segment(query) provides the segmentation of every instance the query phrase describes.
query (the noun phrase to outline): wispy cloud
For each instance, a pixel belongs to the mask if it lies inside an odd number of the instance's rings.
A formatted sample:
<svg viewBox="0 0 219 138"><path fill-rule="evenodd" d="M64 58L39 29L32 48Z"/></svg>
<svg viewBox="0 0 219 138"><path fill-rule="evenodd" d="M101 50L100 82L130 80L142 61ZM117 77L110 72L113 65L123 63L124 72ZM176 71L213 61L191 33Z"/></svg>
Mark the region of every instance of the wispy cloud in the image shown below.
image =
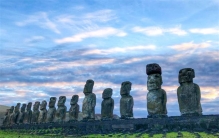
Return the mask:
<svg viewBox="0 0 219 138"><path fill-rule="evenodd" d="M20 26L24 26L28 25L33 24L45 29L48 29L58 34L60 33L60 32L57 27L55 23L49 19L47 13L45 12L40 12L33 15L30 15L26 20L18 22L16 22L16 25Z"/></svg>
<svg viewBox="0 0 219 138"><path fill-rule="evenodd" d="M168 33L178 35L180 36L185 35L188 33L180 28L182 27L178 26L173 28L162 28L154 26L148 27L141 27L137 26L131 29L133 30L131 31L135 32L142 33L148 36L154 36L163 35L164 33Z"/></svg>
<svg viewBox="0 0 219 138"><path fill-rule="evenodd" d="M70 25L77 24L89 23L100 22L107 22L111 20L113 20L117 18L115 14L112 10L106 9L104 10L99 10L94 12L84 13L82 15L78 16L73 14L69 15L70 14L61 15L57 17L56 18L57 22L67 24L72 24Z"/></svg>
<svg viewBox="0 0 219 138"><path fill-rule="evenodd" d="M145 34L145 35L152 36L162 35L163 34L163 30L159 27L144 27L146 28L142 27L137 27L139 26L132 28L132 31Z"/></svg>
<svg viewBox="0 0 219 138"><path fill-rule="evenodd" d="M119 53L131 52L145 50L155 50L156 48L156 46L154 45L147 45L143 46L140 45L138 46L122 47L117 47L106 49L93 49L85 51L82 55L86 55L95 54L105 55Z"/></svg>
<svg viewBox="0 0 219 138"><path fill-rule="evenodd" d="M41 41L45 39L45 37L41 36L34 36L30 38L24 40L25 43L35 43Z"/></svg>
<svg viewBox="0 0 219 138"><path fill-rule="evenodd" d="M74 35L73 36L60 39L56 39L55 42L59 44L67 43L71 43L83 41L83 39L94 37L96 38L101 37L105 37L114 35L117 36L121 37L126 36L126 33L123 31L110 27L105 27L107 28L103 28L93 31L81 33Z"/></svg>
<svg viewBox="0 0 219 138"><path fill-rule="evenodd" d="M201 49L206 48L210 46L210 44L205 42L203 43L196 44L192 42L187 42L189 43L184 43L176 45L170 46L168 47L177 51L183 51L190 50Z"/></svg>
<svg viewBox="0 0 219 138"><path fill-rule="evenodd" d="M188 30L192 33L203 34L203 35L214 34L219 34L219 29L213 28L195 28Z"/></svg>

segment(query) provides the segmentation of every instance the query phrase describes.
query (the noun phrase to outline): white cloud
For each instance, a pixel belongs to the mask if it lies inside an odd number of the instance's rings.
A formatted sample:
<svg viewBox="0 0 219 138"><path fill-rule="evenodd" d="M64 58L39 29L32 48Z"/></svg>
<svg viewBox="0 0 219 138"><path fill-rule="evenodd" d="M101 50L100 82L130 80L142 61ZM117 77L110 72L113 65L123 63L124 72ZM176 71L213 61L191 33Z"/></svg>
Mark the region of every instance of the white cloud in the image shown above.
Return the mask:
<svg viewBox="0 0 219 138"><path fill-rule="evenodd" d="M180 35L180 36L188 34L187 33L187 32L183 30L179 27L174 27L176 28L170 28L165 30L165 32L168 32L172 34Z"/></svg>
<svg viewBox="0 0 219 138"><path fill-rule="evenodd" d="M21 26L25 26L30 24L34 24L39 26L39 27L51 30L56 33L59 34L60 32L57 28L56 24L49 19L47 15L48 14L44 12L40 12L38 13L37 13L28 17L28 19L20 22L16 22L16 25Z"/></svg>
<svg viewBox="0 0 219 138"><path fill-rule="evenodd" d="M96 30L88 32L80 33L73 36L60 39L56 39L55 42L59 44L66 43L79 42L83 40L84 39L92 37L105 37L109 36L114 35L121 37L126 35L126 33L120 30L110 27L105 27L107 28L103 28Z"/></svg>
<svg viewBox="0 0 219 138"><path fill-rule="evenodd" d="M90 55L95 54L106 55L116 53L123 53L133 51L131 52L135 51L148 50L155 50L156 48L156 46L154 45L149 45L143 46L139 45L141 46L137 46L123 47L118 47L106 49L95 49L89 50L83 53L82 55L88 55L92 54Z"/></svg>
<svg viewBox="0 0 219 138"><path fill-rule="evenodd" d="M145 34L145 35L150 36L154 36L163 35L165 33L169 33L179 35L179 36L186 35L187 33L186 31L182 30L180 26L177 26L173 28L162 28L154 26L148 27L141 27L137 26L133 28L132 27L132 31Z"/></svg>
<svg viewBox="0 0 219 138"><path fill-rule="evenodd" d="M162 35L163 34L163 30L161 28L157 27L148 27L142 28L144 27L137 27L139 26L135 27L132 29L135 33L136 32L142 33L149 36L153 36Z"/></svg>
<svg viewBox="0 0 219 138"><path fill-rule="evenodd" d="M212 34L219 34L219 29L213 28L195 28L188 30L192 33L205 34L203 35Z"/></svg>
<svg viewBox="0 0 219 138"><path fill-rule="evenodd" d="M197 49L201 49L206 48L210 46L210 44L205 42L198 44L192 43L194 42L190 42L188 43L184 43L176 45L170 46L168 46L168 47L177 51L193 50Z"/></svg>

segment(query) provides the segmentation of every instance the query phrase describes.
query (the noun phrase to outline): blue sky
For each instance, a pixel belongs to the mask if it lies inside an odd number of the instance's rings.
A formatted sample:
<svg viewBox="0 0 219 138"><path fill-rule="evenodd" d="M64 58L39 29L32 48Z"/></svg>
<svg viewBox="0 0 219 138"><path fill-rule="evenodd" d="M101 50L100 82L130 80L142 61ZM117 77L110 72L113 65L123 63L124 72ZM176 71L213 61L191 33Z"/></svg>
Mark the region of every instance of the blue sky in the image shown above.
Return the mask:
<svg viewBox="0 0 219 138"><path fill-rule="evenodd" d="M105 88L112 88L115 102L114 114L119 115L120 86L123 81L131 81L133 85L131 93L134 99L134 117L147 117L146 100L147 89L146 84L147 79L146 70L146 65L152 63L158 63L162 68L163 83L162 88L167 92L167 108L169 116L180 115L176 94L176 90L178 86L178 70L189 67L195 69L196 76L193 81L201 87L203 114L219 114L218 108L219 100L219 7L219 2L215 0L198 1L180 0L176 1L166 0L140 0L136 1L128 0L119 1L115 0L110 1L106 0L76 0L72 1L68 0L63 1L59 0L40 0L36 1L20 0L1 0L0 5L0 94L1 104L11 106L19 102L23 103L47 100L52 96L58 97L62 95L68 96L66 104L69 110L71 96L75 94L79 95L80 112L84 96L83 93L83 88L87 79L93 79L95 82L93 90L97 97L96 113L100 113L101 95Z"/></svg>

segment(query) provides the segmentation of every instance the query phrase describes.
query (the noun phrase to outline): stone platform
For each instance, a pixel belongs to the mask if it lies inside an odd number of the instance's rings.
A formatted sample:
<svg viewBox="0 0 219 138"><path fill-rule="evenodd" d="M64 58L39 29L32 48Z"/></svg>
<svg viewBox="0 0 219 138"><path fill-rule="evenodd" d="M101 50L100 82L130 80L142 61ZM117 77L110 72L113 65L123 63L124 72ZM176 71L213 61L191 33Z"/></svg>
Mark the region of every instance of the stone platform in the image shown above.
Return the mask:
<svg viewBox="0 0 219 138"><path fill-rule="evenodd" d="M48 130L57 129L61 131L61 133L65 132L66 133L78 134L103 133L124 132L127 131L134 132L145 131L150 132L154 131L157 132L180 131L194 131L198 132L200 131L211 132L209 131L218 132L219 130L219 115L201 115L203 116L191 117L187 117L177 116L162 118L140 118L123 120L123 119L106 120L80 121L70 122L52 123L30 124L18 124L11 126L4 127L3 125L1 128L2 130L6 129L17 130L15 131L22 130L36 130L43 129Z"/></svg>

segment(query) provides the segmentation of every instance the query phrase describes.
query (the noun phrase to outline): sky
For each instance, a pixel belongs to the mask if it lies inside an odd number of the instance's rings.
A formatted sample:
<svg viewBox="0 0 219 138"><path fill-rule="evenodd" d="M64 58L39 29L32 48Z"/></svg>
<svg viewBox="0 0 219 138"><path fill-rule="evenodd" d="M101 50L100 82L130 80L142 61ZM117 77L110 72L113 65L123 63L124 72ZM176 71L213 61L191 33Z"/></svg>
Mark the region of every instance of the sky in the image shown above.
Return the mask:
<svg viewBox="0 0 219 138"><path fill-rule="evenodd" d="M121 83L125 81L132 81L132 89L130 93L134 99L134 105L133 110L135 118L146 118L148 114L146 106L147 85L146 64L155 63L161 65L163 82L162 87L166 92L167 96L167 108L168 116L180 116L176 90L179 86L178 79L179 70L183 68L193 68L195 71L194 83L199 84L201 91L201 104L204 115L215 114L219 114L219 17L219 2L216 0L178 0L174 1L170 0L109 0L64 0L39 0L35 1L23 0L0 0L0 104L9 106L16 105L17 102L24 103L46 100L49 103L49 98L53 96L58 97L63 95L67 97L66 106L69 111L71 97L76 94L79 95L80 112L82 109L82 102L84 98L83 90L86 80L93 79L95 83L93 90L97 98L95 111L98 115L101 109L102 95L103 90L107 88L113 88L114 109L114 113L120 116L119 107Z"/></svg>

